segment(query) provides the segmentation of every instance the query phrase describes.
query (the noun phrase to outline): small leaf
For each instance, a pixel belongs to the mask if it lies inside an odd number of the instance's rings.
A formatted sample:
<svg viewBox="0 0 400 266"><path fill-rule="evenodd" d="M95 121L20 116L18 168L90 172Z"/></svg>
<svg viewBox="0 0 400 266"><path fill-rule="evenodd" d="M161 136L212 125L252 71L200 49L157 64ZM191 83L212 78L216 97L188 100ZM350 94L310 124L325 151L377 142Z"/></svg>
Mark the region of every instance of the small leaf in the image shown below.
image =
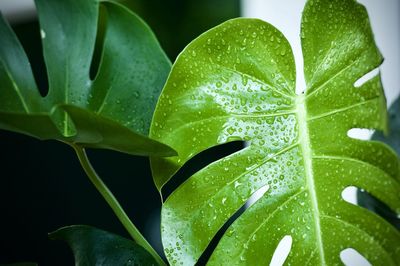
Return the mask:
<svg viewBox="0 0 400 266"><path fill-rule="evenodd" d="M80 134L79 134L73 138L75 143L85 147L111 149L132 154L140 155L169 156L176 155L176 152L168 146L139 134L132 131L128 128L123 126L116 121L95 113L89 111L85 109L70 105L61 105L59 107L67 112L75 126L80 129ZM129 142L129 146L125 144Z"/></svg>
<svg viewBox="0 0 400 266"><path fill-rule="evenodd" d="M58 1L36 0L40 24L44 55L49 81L49 93L43 98L39 93L26 55L15 35L4 20L0 18L0 85L0 128L17 132L43 139L54 139L99 148L106 148L134 154L170 155L174 153L169 147L147 138L148 131L153 111L160 91L170 70L170 63L150 29L141 19L124 7L114 2L91 0L76 1L72 0ZM102 51L97 74L93 80L90 79L90 68L92 63L97 34L102 35L100 46ZM104 121L114 121L103 126L108 129L101 132L97 130L92 132L85 124L90 124L93 117L97 118L95 123L99 126ZM98 29L99 11L102 5L106 18L99 24L104 25L104 32ZM65 108L57 108L61 105L77 107ZM115 139L122 134L125 138Z"/></svg>
<svg viewBox="0 0 400 266"><path fill-rule="evenodd" d="M176 61L158 102L151 128L151 136L166 143L178 151L179 156L167 158L152 158L152 168L156 185L160 189L190 158L208 148L236 140L248 141L248 147L210 164L187 179L164 202L162 212L162 238L168 261L174 265L194 265L222 226L258 191L267 191L229 226L208 261L208 265L268 265L280 241L287 235L293 240L285 265L340 265L340 251L351 247L361 254L373 265L397 265L400 260L400 232L382 218L365 209L346 202L341 195L343 190L352 185L365 190L385 203L396 213L400 214L400 165L396 153L380 142L355 140L346 135L351 128L372 128L386 131L387 125L386 105L379 74L358 87L354 85L361 77L380 66L383 59L374 42L365 7L352 0L308 0L302 15L301 39L303 51L306 92L297 96L295 92L295 64L290 46L284 36L270 24L256 19L241 18L228 21L206 32L187 46Z"/></svg>
<svg viewBox="0 0 400 266"><path fill-rule="evenodd" d="M48 236L54 240L63 240L67 242L73 251L76 265L79 266L94 265L98 266L105 265L141 265L145 266L150 265L158 265L154 259L145 249L134 242L114 234L88 226L82 225L74 225L59 229Z"/></svg>

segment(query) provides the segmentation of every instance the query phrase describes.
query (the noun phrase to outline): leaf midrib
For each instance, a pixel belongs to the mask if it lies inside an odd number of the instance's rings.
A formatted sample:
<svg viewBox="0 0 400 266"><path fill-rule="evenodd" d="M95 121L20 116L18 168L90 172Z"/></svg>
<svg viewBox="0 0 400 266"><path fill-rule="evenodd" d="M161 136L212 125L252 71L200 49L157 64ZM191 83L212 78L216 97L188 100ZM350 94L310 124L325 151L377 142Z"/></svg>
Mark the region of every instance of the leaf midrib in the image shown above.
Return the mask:
<svg viewBox="0 0 400 266"><path fill-rule="evenodd" d="M26 103L24 98L19 87L16 83L9 71L9 70L4 63L3 60L0 60L0 62L3 66L6 74L19 98L22 105L26 113L29 114L30 112L29 108L28 107L27 103Z"/></svg>
<svg viewBox="0 0 400 266"><path fill-rule="evenodd" d="M214 116L196 120L196 121L186 123L182 125L171 131L171 135L175 134L179 131L183 129L194 125L212 121L216 120L232 118L232 117L239 118L254 118L275 117L288 115L295 114L295 111L289 110L291 111L276 113L260 114L256 114L254 113L250 115L242 114L237 114L231 113L218 116Z"/></svg>
<svg viewBox="0 0 400 266"><path fill-rule="evenodd" d="M299 127L299 141L302 152L304 164L307 188L310 193L310 197L312 210L314 218L314 224L319 252L320 255L321 265L326 265L322 237L321 238L320 216L317 198L315 186L313 169L312 162L312 154L307 123L307 112L305 102L306 96L303 94L297 96L295 102Z"/></svg>
<svg viewBox="0 0 400 266"><path fill-rule="evenodd" d="M69 75L68 66L65 71L65 78L66 82L65 83L65 90L64 95L65 99L64 100L66 104L69 104L69 98L68 96L70 84L69 83ZM67 112L64 112L64 136L68 136L69 129L69 125L68 116ZM69 59L67 56L66 61L66 65L69 66Z"/></svg>

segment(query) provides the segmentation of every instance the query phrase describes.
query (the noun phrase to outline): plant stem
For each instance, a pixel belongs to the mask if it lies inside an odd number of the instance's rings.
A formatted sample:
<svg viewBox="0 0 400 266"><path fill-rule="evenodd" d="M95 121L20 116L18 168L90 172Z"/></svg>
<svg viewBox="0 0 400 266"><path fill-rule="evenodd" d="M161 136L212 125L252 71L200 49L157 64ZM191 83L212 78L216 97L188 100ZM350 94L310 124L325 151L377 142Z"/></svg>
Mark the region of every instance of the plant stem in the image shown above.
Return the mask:
<svg viewBox="0 0 400 266"><path fill-rule="evenodd" d="M166 265L166 264L156 251L152 247L142 235L136 227L131 221L115 197L98 175L92 166L89 160L85 151L82 147L75 145L71 145L74 149L82 166L91 182L96 188L106 201L122 224L137 244L138 244L147 250L155 259L160 265Z"/></svg>

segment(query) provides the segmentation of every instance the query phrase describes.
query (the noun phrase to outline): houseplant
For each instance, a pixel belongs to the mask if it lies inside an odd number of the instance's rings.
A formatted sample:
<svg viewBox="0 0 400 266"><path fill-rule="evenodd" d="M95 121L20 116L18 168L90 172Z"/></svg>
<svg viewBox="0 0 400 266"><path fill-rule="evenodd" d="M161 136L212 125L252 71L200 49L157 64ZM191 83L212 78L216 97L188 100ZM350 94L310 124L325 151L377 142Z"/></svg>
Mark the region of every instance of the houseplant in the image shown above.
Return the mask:
<svg viewBox="0 0 400 266"><path fill-rule="evenodd" d="M351 184L363 188L399 213L399 159L392 150L379 142L364 142L348 138L346 132L353 127L365 127L386 130L386 108L379 75L356 88L353 84L366 73L379 66L382 58L374 44L365 9L354 1L308 1L303 14L302 38L307 90L299 96L294 93L294 65L290 47L281 33L267 23L251 19L237 19L229 21L205 33L190 44L175 62L157 104L148 138L151 112L169 69L169 64L152 35L140 19L114 2L102 2L106 18L101 61L95 79L90 79L89 73L98 25L99 2L86 0L77 5L72 1L37 1L50 85L50 92L44 99L37 93L25 55L5 23L0 26L1 37L2 83L0 127L44 139L57 139L70 145L75 149L85 171L139 245L95 229L81 226L68 227L53 233L51 237L67 239L72 246L78 264L95 264L106 259L108 264L139 263L164 263L138 232L92 168L84 152L84 148L105 148L133 154L151 155L155 184L160 191L174 173L196 154L210 147L237 140L250 142L248 147L207 166L189 178L166 199L162 213L162 232L165 252L170 263L190 265L196 262L216 233L256 191L263 190L265 194L228 227L210 259L209 264L233 263L250 264L268 263L279 241L286 235L291 235L293 243L287 262L299 264L340 264L339 252L348 247L354 247L372 263L396 264L400 259L399 232L378 216L345 202L341 197L341 191ZM121 248L109 253L109 241L116 241ZM139 58L134 64L128 59Z"/></svg>

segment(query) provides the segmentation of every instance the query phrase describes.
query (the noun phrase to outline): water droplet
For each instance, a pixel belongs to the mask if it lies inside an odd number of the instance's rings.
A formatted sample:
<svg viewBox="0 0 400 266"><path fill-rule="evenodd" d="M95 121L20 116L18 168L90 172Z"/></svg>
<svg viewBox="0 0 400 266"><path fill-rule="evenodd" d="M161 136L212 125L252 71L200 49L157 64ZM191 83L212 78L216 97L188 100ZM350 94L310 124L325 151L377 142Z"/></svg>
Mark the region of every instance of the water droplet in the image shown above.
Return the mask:
<svg viewBox="0 0 400 266"><path fill-rule="evenodd" d="M235 231L234 229L231 229L227 231L226 235L230 237L231 236L232 236Z"/></svg>
<svg viewBox="0 0 400 266"><path fill-rule="evenodd" d="M222 203L224 206L227 199L225 196L222 200Z"/></svg>
<svg viewBox="0 0 400 266"><path fill-rule="evenodd" d="M45 39L46 38L46 34L44 30L42 29L40 29L40 34L42 39Z"/></svg>
<svg viewBox="0 0 400 266"><path fill-rule="evenodd" d="M235 129L233 127L229 127L227 130L227 131L231 136L235 131Z"/></svg>

